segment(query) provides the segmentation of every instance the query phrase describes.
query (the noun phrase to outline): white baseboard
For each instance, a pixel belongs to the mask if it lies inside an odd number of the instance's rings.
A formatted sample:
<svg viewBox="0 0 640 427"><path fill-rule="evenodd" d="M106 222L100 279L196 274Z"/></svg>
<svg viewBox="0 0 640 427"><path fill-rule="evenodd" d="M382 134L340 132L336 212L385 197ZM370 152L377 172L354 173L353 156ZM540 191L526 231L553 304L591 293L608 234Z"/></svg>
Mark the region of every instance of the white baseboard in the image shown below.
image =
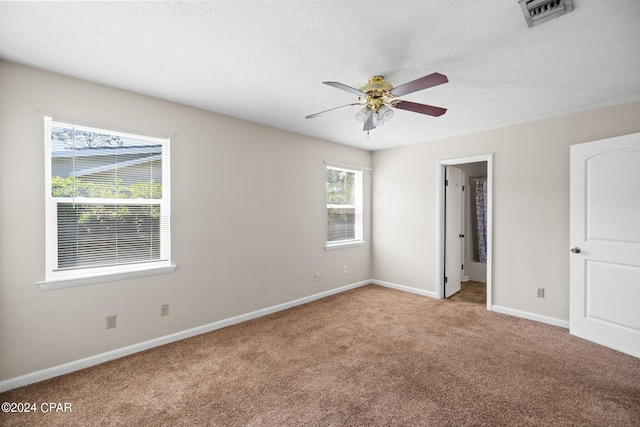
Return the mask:
<svg viewBox="0 0 640 427"><path fill-rule="evenodd" d="M553 325L569 329L569 321L567 321L537 314L509 308L500 306L493 305L490 310L500 313L510 315Z"/></svg>
<svg viewBox="0 0 640 427"><path fill-rule="evenodd" d="M432 297L433 298L437 298L436 292L429 291L397 284L378 280L371 280L370 283L398 290L412 293L424 296Z"/></svg>
<svg viewBox="0 0 640 427"><path fill-rule="evenodd" d="M493 305L490 310L500 313L523 318L569 329L569 322L564 320L559 319L505 307ZM437 298L437 294L434 292L383 281L377 280L371 280L371 283L402 291L409 292L434 298Z"/></svg>
<svg viewBox="0 0 640 427"><path fill-rule="evenodd" d="M156 347L191 337L260 317L310 302L319 299L372 283L372 280L365 280L291 301L230 318L153 339L93 356L27 374L6 380L0 382L0 393L16 388L24 386L83 369Z"/></svg>
<svg viewBox="0 0 640 427"><path fill-rule="evenodd" d="M166 344L198 335L277 312L372 283L377 285L433 298L437 298L437 293L384 281L371 279L354 283L330 290L237 316L146 341L93 356L45 369L6 380L0 382L0 393L93 366ZM562 320L532 313L494 305L491 309L496 312L541 322L569 329L569 322Z"/></svg>

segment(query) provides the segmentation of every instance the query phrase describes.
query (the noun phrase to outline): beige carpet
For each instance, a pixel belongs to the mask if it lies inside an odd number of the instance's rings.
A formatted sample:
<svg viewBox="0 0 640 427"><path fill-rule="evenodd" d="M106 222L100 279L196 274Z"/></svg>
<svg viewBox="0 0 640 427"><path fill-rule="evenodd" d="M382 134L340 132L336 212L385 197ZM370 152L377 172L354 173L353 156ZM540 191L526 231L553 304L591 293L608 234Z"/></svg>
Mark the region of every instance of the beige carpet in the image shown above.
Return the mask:
<svg viewBox="0 0 640 427"><path fill-rule="evenodd" d="M0 395L1 402L71 402L72 413L0 414L0 426L87 426L108 425L141 426L207 425L216 426L441 426L481 425L502 426L640 426L640 360L571 336L565 329L487 311L482 305L435 299L370 285L292 309L137 354Z"/></svg>

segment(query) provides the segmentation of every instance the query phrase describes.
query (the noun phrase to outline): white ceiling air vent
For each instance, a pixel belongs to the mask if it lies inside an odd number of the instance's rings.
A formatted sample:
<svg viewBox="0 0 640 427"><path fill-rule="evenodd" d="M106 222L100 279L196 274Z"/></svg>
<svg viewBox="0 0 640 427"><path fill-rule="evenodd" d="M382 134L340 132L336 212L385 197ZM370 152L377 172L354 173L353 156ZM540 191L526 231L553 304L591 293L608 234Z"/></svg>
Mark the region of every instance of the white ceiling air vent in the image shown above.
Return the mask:
<svg viewBox="0 0 640 427"><path fill-rule="evenodd" d="M519 0L526 22L529 28L535 25L537 25L567 13L573 10L573 0Z"/></svg>

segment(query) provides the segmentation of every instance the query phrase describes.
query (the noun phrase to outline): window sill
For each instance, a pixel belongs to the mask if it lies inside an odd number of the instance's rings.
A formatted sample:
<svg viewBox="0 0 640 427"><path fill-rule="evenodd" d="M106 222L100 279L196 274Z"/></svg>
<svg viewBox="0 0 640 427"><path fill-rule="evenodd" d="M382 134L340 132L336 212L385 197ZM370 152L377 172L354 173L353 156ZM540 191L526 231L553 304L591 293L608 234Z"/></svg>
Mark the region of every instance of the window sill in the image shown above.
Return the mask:
<svg viewBox="0 0 640 427"><path fill-rule="evenodd" d="M40 289L44 291L74 287L100 283L136 278L155 275L166 274L174 272L177 267L176 265L167 265L163 266L149 268L115 272L96 275L89 275L78 277L72 277L55 279L38 282Z"/></svg>
<svg viewBox="0 0 640 427"><path fill-rule="evenodd" d="M353 247L364 246L365 242L361 240L357 240L359 241L349 241L333 243L329 243L325 245L325 250L327 251L346 248Z"/></svg>

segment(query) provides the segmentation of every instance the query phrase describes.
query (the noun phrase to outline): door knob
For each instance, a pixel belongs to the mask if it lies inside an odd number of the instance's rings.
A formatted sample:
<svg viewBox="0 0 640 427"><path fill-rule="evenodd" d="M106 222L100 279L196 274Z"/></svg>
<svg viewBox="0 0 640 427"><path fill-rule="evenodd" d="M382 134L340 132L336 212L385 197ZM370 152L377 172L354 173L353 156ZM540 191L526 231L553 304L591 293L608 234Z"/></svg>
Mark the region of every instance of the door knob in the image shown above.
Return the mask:
<svg viewBox="0 0 640 427"><path fill-rule="evenodd" d="M571 249L571 252L574 253L580 253L581 251L582 250L578 247L575 247Z"/></svg>

